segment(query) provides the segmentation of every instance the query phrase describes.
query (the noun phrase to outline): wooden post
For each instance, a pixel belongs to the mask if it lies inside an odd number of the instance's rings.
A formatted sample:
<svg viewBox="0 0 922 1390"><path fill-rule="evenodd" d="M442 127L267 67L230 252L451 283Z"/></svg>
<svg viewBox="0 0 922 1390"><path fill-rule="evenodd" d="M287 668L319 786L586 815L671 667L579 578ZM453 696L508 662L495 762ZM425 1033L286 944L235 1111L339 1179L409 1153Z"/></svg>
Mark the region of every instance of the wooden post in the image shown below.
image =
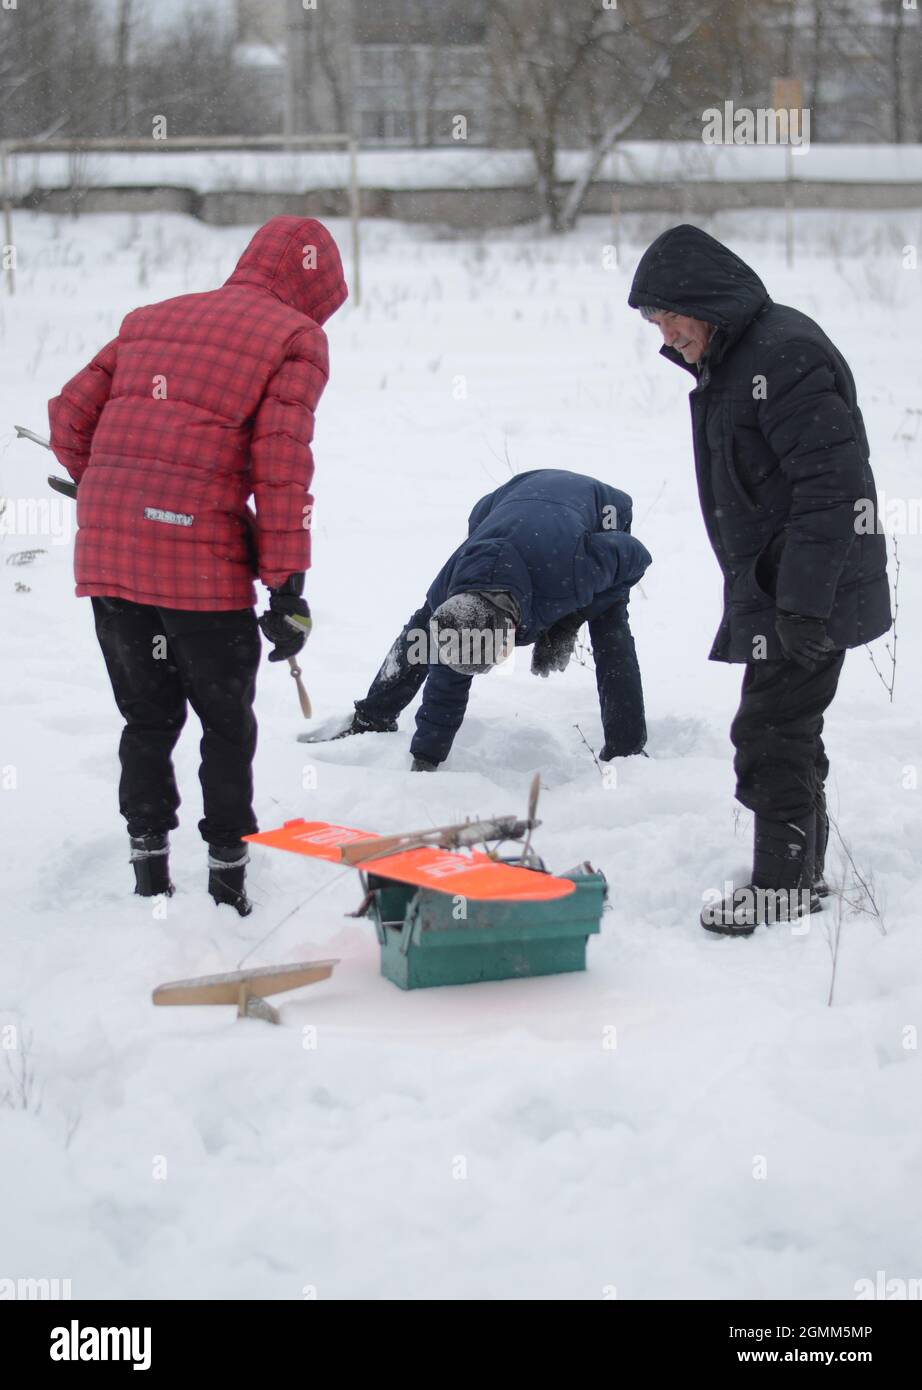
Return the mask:
<svg viewBox="0 0 922 1390"><path fill-rule="evenodd" d="M13 241L12 202L12 193L10 183L10 172L9 153L6 143L0 146L0 185L2 189L4 240L9 261L7 267L7 283L10 296L15 295L15 274L14 270L15 252Z"/></svg>
<svg viewBox="0 0 922 1390"><path fill-rule="evenodd" d="M352 236L352 255L353 275L352 294L356 307L361 306L361 261L360 238L361 198L358 169L358 146L354 135L349 141L349 156L350 212Z"/></svg>
<svg viewBox="0 0 922 1390"><path fill-rule="evenodd" d="M613 244L615 249L616 264L620 270L621 263L622 199L619 178L620 168L619 153L617 145L613 151L614 176L615 190L612 195Z"/></svg>
<svg viewBox="0 0 922 1390"><path fill-rule="evenodd" d="M794 210L793 187L793 152L789 143L786 150L786 183L785 206L785 224L786 264L789 269L794 267Z"/></svg>

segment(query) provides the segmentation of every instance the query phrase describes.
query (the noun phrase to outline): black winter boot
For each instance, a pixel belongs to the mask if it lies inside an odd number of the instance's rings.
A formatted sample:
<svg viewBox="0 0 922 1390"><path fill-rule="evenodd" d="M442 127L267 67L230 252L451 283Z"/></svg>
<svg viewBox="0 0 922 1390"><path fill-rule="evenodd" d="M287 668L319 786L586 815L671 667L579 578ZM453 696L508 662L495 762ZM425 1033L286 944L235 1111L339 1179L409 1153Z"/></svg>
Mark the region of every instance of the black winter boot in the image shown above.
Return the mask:
<svg viewBox="0 0 922 1390"><path fill-rule="evenodd" d="M813 887L820 898L828 897L830 890L824 874L825 860L830 830L825 793L824 784L820 783L817 787L815 802L815 851Z"/></svg>
<svg viewBox="0 0 922 1390"><path fill-rule="evenodd" d="M335 718L324 722L313 731L300 734L296 737L299 743L312 744L330 742L370 732L398 732L398 725L395 720L383 721L369 720L356 711L350 716Z"/></svg>
<svg viewBox="0 0 922 1390"><path fill-rule="evenodd" d="M370 732L398 732L398 726L396 720L372 721L361 715L356 711L349 726L334 736L334 740Z"/></svg>
<svg viewBox="0 0 922 1390"><path fill-rule="evenodd" d="M254 907L245 893L245 873L249 857L247 845L241 843L231 847L210 845L208 860L209 875L208 890L217 905L227 904L233 907L243 917L250 915Z"/></svg>
<svg viewBox="0 0 922 1390"><path fill-rule="evenodd" d="M794 921L822 909L819 897L814 887L815 812L795 821L773 821L759 816L755 818L752 882L735 890L720 903L707 905L702 911L700 921L705 930L726 935L751 935L757 926Z"/></svg>
<svg viewBox="0 0 922 1390"><path fill-rule="evenodd" d="M169 856L168 836L165 832L130 838L130 860L135 872L135 893L143 897L172 896L175 890L169 876Z"/></svg>

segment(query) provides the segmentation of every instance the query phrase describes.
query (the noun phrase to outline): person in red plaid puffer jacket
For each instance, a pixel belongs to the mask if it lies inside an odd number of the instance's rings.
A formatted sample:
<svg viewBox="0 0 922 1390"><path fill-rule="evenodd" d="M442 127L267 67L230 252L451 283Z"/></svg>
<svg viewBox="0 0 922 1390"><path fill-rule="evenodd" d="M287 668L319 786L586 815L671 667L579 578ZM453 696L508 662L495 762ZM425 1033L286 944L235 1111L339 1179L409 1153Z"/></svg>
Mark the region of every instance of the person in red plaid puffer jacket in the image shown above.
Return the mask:
<svg viewBox="0 0 922 1390"><path fill-rule="evenodd" d="M52 450L77 484L76 593L92 599L97 631L119 708L126 721L121 742L120 809L128 825L138 893L172 893L167 864L167 833L178 825L179 796L170 759L190 703L203 724L201 777L205 812L199 828L208 845L212 896L249 912L244 889L246 850L241 837L258 829L252 807L252 762L257 738L253 704L260 649L254 576L270 588L270 608L260 621L279 661L301 649L310 618L302 587L310 559L314 414L328 376L328 350L322 325L348 298L341 260L332 235L315 219L276 216L257 232L225 286L209 292L185 295L130 312L116 337L49 404Z"/></svg>

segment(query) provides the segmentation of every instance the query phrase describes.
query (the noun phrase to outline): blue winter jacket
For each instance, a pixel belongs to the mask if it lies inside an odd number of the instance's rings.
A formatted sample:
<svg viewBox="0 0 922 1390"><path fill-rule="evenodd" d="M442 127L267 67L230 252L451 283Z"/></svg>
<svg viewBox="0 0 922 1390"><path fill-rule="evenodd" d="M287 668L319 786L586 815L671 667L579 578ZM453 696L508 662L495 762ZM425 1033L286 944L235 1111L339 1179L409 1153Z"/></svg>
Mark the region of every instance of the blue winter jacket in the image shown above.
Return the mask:
<svg viewBox="0 0 922 1390"><path fill-rule="evenodd" d="M594 478L562 470L548 469L522 473L478 502L470 515L468 537L448 560L426 593L430 610L458 593L498 589L510 592L520 604L521 620L516 633L516 646L529 645L562 618L581 611L587 619L628 598L630 588L640 580L652 559L647 549L630 534L632 499L625 493ZM438 663L429 670L411 749L414 756L443 762L464 716L471 680Z"/></svg>

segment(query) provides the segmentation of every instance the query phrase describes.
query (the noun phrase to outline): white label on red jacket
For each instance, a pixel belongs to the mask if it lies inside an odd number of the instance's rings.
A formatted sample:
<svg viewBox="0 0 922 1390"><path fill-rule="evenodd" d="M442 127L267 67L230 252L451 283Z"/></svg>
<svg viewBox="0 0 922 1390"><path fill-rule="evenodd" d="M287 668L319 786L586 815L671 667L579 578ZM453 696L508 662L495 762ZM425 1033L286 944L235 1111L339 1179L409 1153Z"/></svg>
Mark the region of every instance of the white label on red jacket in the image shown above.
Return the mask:
<svg viewBox="0 0 922 1390"><path fill-rule="evenodd" d="M151 520L179 526L191 526L194 521L194 516L150 507L145 507L144 513L145 518Z"/></svg>

